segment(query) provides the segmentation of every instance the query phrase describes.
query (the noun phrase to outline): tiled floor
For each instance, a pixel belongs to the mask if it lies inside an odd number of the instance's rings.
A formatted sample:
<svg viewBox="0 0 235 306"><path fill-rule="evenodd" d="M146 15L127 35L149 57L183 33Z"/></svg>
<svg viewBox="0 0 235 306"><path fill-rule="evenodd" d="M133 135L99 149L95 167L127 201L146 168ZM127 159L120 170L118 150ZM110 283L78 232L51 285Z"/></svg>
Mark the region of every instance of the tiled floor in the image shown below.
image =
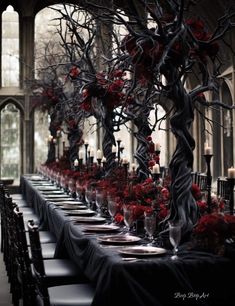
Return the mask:
<svg viewBox="0 0 235 306"><path fill-rule="evenodd" d="M6 273L5 266L3 259L2 253L0 253L0 306L12 306L11 299L10 289ZM1 236L1 231L0 234Z"/></svg>

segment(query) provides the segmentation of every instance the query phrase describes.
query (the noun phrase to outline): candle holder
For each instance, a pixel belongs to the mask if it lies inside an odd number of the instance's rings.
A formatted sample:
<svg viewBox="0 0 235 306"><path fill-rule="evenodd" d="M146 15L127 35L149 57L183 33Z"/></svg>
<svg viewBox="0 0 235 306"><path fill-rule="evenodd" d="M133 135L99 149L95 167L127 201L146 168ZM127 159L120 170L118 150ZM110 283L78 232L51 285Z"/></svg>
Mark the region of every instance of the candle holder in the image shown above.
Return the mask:
<svg viewBox="0 0 235 306"><path fill-rule="evenodd" d="M102 159L101 158L97 158L97 162L100 169L101 166L101 161Z"/></svg>
<svg viewBox="0 0 235 306"><path fill-rule="evenodd" d="M117 140L118 149L117 156L118 160L118 164L120 164L120 156L121 152L120 148L121 140Z"/></svg>
<svg viewBox="0 0 235 306"><path fill-rule="evenodd" d="M160 167L160 158L159 158L161 150L160 152L160 150L156 150L155 153L155 154L157 158L157 159L156 163L159 164Z"/></svg>
<svg viewBox="0 0 235 306"><path fill-rule="evenodd" d="M79 167L81 170L83 163L83 159L81 159L83 158L79 159Z"/></svg>
<svg viewBox="0 0 235 306"><path fill-rule="evenodd" d="M211 186L212 180L210 164L211 164L211 160L213 156L213 154L204 154L204 156L206 163L207 167L206 176L207 187L206 185L207 195L207 199L208 213L212 212L211 211Z"/></svg>
<svg viewBox="0 0 235 306"><path fill-rule="evenodd" d="M94 160L94 156L89 156L89 160L91 171L92 169L92 168Z"/></svg>
<svg viewBox="0 0 235 306"><path fill-rule="evenodd" d="M106 161L102 161L102 166L105 172L106 168Z"/></svg>
<svg viewBox="0 0 235 306"><path fill-rule="evenodd" d="M79 171L79 166L77 165L78 166L74 166L74 170L75 172Z"/></svg>
<svg viewBox="0 0 235 306"><path fill-rule="evenodd" d="M235 178L229 178L228 176L227 180L229 184L228 183L229 187L229 207L230 215L233 215L234 211L234 192Z"/></svg>
<svg viewBox="0 0 235 306"><path fill-rule="evenodd" d="M124 168L125 180L129 179L128 178L128 163L124 163L123 166Z"/></svg>
<svg viewBox="0 0 235 306"><path fill-rule="evenodd" d="M160 175L160 173L152 173L152 177L154 182L157 183L159 183Z"/></svg>
<svg viewBox="0 0 235 306"><path fill-rule="evenodd" d="M85 160L86 166L88 163L88 145L90 144L86 143L85 144Z"/></svg>

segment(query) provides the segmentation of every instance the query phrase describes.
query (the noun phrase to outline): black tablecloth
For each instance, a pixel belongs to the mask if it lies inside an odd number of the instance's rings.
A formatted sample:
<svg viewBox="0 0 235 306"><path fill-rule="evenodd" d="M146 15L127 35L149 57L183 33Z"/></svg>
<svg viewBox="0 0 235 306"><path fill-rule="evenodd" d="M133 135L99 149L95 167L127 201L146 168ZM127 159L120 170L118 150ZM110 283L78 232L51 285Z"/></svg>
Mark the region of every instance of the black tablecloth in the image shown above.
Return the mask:
<svg viewBox="0 0 235 306"><path fill-rule="evenodd" d="M95 297L92 306L148 306L183 305L187 306L196 305L214 306L218 305L229 306L235 305L235 283L233 279L235 270L235 261L230 258L217 256L207 253L185 250L180 252L179 256L179 260L172 261L169 254L163 256L143 258L135 261L124 261L115 248L105 248L98 243L96 235L84 235L81 225L75 224L69 218L64 215L63 211L52 203L45 200L41 194L30 184L26 177L21 177L21 183L22 191L29 204L33 207L40 217L41 223L41 227L50 229L56 236L58 240L57 242L56 257L65 257L69 256L85 274L96 287Z"/></svg>

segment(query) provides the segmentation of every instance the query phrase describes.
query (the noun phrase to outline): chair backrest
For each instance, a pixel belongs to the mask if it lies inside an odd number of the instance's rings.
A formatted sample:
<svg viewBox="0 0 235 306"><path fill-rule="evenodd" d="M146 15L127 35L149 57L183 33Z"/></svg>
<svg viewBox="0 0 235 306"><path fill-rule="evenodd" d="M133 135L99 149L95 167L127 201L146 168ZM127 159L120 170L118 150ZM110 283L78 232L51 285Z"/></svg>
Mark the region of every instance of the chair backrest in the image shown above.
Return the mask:
<svg viewBox="0 0 235 306"><path fill-rule="evenodd" d="M14 218L13 235L15 242L14 246L15 250L15 262L17 266L17 276L20 288L21 293L21 297L23 300L23 305L27 305L29 306L34 304L35 300L35 284L31 268L31 263L27 241L23 214L24 213L20 212L18 207L15 207L13 211Z"/></svg>
<svg viewBox="0 0 235 306"><path fill-rule="evenodd" d="M217 180L217 195L221 197L226 200L229 200L230 199L230 195L229 184L226 178L227 177L218 177Z"/></svg>
<svg viewBox="0 0 235 306"><path fill-rule="evenodd" d="M30 244L32 259L33 264L36 274L42 277L44 277L45 273L44 267L43 260L41 245L40 239L38 226L34 224L33 220L29 220L27 224L28 224L28 229L30 241Z"/></svg>
<svg viewBox="0 0 235 306"><path fill-rule="evenodd" d="M42 297L44 305L50 305L49 300L48 290L44 280L45 280L45 271L42 253L41 245L38 226L34 224L33 220L29 220L27 224L28 225L28 229L30 241L30 246L32 258L33 268L36 282L38 290L38 294Z"/></svg>
<svg viewBox="0 0 235 306"><path fill-rule="evenodd" d="M14 211L14 215L15 227L14 226L15 231L16 247L17 249L19 262L21 266L22 272L24 271L28 273L31 277L31 267L30 265L31 263L27 241L23 214L24 213L20 212L18 207L15 207L13 213Z"/></svg>
<svg viewBox="0 0 235 306"><path fill-rule="evenodd" d="M207 178L206 174L202 173L197 173L197 182L196 182L199 187L201 191L206 191L207 189Z"/></svg>

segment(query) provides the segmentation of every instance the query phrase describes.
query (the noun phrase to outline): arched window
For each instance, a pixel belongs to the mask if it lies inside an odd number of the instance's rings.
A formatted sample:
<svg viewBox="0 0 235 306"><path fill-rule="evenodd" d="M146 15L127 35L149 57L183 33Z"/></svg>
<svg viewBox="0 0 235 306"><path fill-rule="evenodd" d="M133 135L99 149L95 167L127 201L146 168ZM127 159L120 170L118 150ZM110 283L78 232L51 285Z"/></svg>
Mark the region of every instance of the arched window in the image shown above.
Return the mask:
<svg viewBox="0 0 235 306"><path fill-rule="evenodd" d="M13 6L8 6L6 10L2 14L2 73L2 87L19 87L19 26L18 13L14 11Z"/></svg>
<svg viewBox="0 0 235 306"><path fill-rule="evenodd" d="M1 151L0 159L1 171L0 175L2 179L7 178L14 179L16 184L17 180L18 181L21 170L21 152L20 148L21 144L21 135L20 130L21 132L20 117L20 110L12 103L8 103L1 109L0 122L0 145Z"/></svg>

